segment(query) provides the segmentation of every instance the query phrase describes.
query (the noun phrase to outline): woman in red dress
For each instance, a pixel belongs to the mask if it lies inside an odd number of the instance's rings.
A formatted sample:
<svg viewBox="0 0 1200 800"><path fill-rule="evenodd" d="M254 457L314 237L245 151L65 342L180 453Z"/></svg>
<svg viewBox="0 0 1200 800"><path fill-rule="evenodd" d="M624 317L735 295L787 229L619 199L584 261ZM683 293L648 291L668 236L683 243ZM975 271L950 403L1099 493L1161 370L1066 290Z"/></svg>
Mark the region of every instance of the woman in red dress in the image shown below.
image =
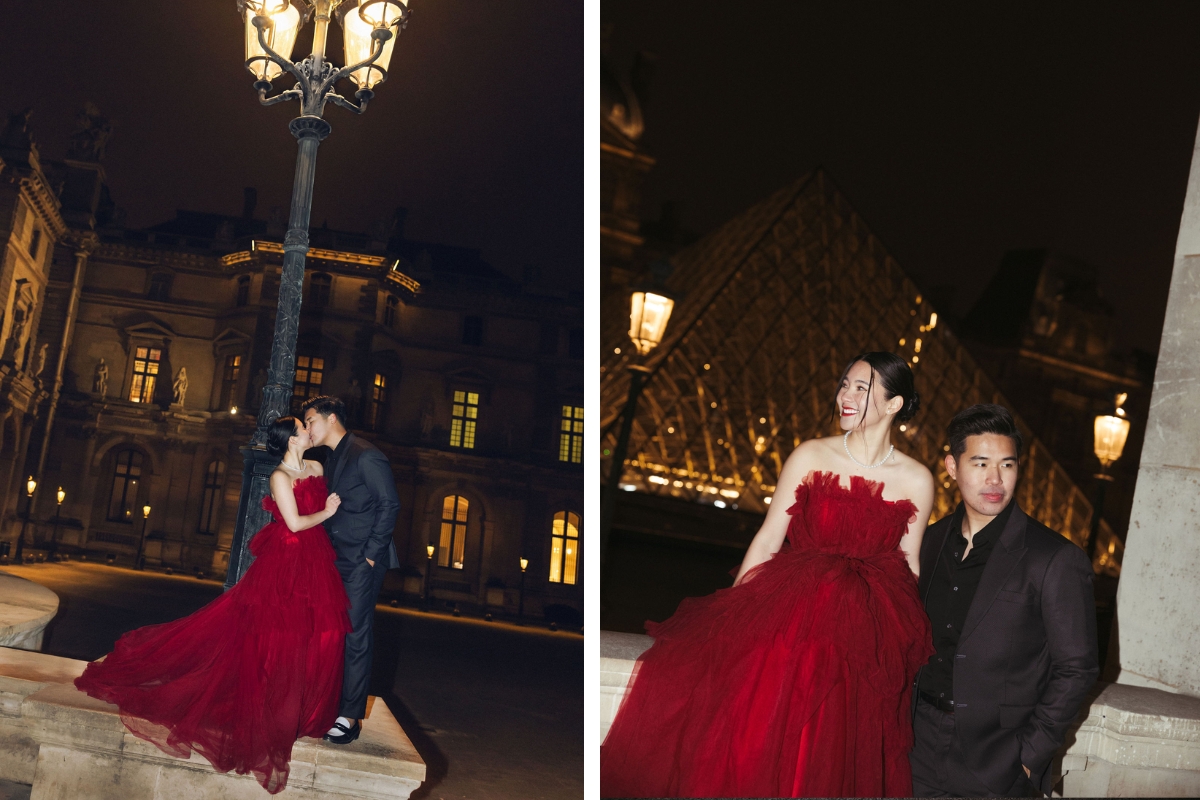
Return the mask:
<svg viewBox="0 0 1200 800"><path fill-rule="evenodd" d="M703 598L686 598L669 620L646 626L655 643L638 661L626 697L601 748L601 795L607 797L713 797L910 796L911 688L916 672L932 653L930 626L917 594L919 543L933 505L934 484L929 470L891 445L892 425L911 418L919 404L910 367L895 354L874 352L857 356L844 371L835 406L844 435L805 441L790 455L778 479L775 501L749 548L733 586Z"/></svg>
<svg viewBox="0 0 1200 800"><path fill-rule="evenodd" d="M262 504L275 518L252 538L249 548L255 559L239 583L208 605L186 618L125 633L105 659L90 664L74 684L88 695L118 705L123 723L132 733L180 759L198 752L219 772L251 773L272 795L286 787L292 745L299 736L322 737L336 719L342 679L344 635L350 630L347 600L328 537L321 524L337 509L341 499L327 493L320 463L302 459L311 442L301 420L286 416L275 421L268 431L268 451L283 458L270 477L271 494Z"/></svg>

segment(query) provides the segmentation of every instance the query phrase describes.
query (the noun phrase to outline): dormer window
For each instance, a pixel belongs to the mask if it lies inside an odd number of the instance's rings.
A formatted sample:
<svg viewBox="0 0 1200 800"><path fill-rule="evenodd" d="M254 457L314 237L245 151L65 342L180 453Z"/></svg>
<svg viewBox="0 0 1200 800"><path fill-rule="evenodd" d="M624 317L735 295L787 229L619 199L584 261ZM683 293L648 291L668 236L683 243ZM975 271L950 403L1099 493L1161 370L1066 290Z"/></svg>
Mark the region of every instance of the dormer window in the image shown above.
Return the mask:
<svg viewBox="0 0 1200 800"><path fill-rule="evenodd" d="M166 273L157 273L151 276L147 297L151 301L167 301L169 298L172 280L172 276Z"/></svg>

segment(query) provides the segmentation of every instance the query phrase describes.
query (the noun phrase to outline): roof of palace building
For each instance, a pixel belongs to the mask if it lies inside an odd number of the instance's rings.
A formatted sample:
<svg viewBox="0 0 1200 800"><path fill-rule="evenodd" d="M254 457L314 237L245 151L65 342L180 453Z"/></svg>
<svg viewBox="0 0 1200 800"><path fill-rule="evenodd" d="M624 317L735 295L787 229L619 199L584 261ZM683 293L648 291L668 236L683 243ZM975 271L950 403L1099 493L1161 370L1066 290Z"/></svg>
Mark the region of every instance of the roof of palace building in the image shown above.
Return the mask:
<svg viewBox="0 0 1200 800"><path fill-rule="evenodd" d="M921 293L826 175L819 169L771 195L671 259L672 268L661 287L677 297L663 343L650 354L645 385L635 418L621 481L625 489L765 512L784 460L802 440L836 433L832 413L837 381L850 357L868 350L894 351L910 362L922 403L917 417L900 427L895 445L930 468L936 480L934 519L949 513L961 499L944 466L946 424L962 407L990 401L1011 407ZM1020 417L1016 418L1027 443L1017 497L1025 511L1078 544L1086 543L1093 506ZM625 402L634 355L628 336L628 308L610 304L602 310L601 398L600 419L605 452L614 447L617 421ZM1123 546L1103 521L1097 555L1100 564L1117 570Z"/></svg>

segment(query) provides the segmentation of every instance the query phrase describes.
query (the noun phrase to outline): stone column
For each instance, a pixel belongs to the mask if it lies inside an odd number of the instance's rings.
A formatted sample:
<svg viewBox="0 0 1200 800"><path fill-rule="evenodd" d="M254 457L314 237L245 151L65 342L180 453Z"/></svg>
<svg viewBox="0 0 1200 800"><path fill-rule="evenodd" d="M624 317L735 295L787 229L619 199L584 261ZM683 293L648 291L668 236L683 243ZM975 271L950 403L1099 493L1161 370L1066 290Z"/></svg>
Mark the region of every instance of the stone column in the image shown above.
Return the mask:
<svg viewBox="0 0 1200 800"><path fill-rule="evenodd" d="M1121 683L1200 697L1200 557L1200 137L1198 133L1181 220L1159 355L1117 598L1117 619L1108 658L1108 674Z"/></svg>

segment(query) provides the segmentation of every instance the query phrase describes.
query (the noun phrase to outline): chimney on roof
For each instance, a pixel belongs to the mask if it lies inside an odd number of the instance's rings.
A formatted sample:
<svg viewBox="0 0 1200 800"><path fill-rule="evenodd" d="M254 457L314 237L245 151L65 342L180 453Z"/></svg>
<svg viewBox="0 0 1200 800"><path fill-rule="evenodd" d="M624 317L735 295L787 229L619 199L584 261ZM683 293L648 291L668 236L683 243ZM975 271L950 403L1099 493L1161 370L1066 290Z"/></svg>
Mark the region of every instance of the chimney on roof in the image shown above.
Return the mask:
<svg viewBox="0 0 1200 800"><path fill-rule="evenodd" d="M249 220L253 219L257 201L257 192L255 187L246 187L243 191L244 197L243 202L242 219Z"/></svg>

